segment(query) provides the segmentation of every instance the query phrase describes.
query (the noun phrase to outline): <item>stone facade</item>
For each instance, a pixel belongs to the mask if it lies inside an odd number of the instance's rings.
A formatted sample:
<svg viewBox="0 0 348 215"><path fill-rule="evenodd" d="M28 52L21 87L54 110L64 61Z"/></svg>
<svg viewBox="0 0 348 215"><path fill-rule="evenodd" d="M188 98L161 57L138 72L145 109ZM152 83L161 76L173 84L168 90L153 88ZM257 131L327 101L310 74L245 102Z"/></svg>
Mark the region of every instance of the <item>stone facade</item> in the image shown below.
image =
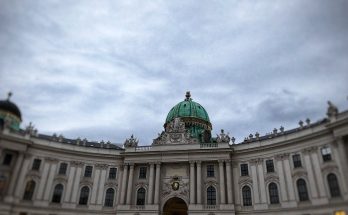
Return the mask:
<svg viewBox="0 0 348 215"><path fill-rule="evenodd" d="M14 131L4 126L0 133L0 214L39 215L44 214L169 214L166 203L174 199L183 205L180 214L227 214L332 214L336 211L348 211L348 111L340 113L330 106L328 112L328 117L316 123L300 124L300 127L287 131L283 128L265 136L251 135L242 143L234 144L234 140L222 131L215 142L206 143L192 139L185 129L185 125L179 120L174 120L167 131L160 133L151 146L139 146L136 137L128 138L122 148L109 143L91 143L86 140L71 140L55 135L51 136L41 135L30 125L24 130Z"/></svg>

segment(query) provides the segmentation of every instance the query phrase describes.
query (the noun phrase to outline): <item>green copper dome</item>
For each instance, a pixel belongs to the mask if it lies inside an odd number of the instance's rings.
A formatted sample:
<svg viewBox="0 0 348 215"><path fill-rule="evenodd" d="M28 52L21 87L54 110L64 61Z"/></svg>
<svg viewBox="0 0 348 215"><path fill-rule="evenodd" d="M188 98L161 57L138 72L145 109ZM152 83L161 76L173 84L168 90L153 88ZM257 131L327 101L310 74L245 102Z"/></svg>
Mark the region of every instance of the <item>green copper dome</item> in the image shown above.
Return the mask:
<svg viewBox="0 0 348 215"><path fill-rule="evenodd" d="M22 120L21 117L21 113L17 105L10 101L10 98L12 95L11 91L10 93L9 91L7 100L0 100L0 127L4 126L6 124L12 129L17 130L17 132L20 128L20 124Z"/></svg>
<svg viewBox="0 0 348 215"><path fill-rule="evenodd" d="M200 103L195 102L190 98L188 98L173 107L168 114L166 119L166 123L169 122L178 117L190 117L200 119L205 121L210 122L208 114L204 108L204 107L199 104Z"/></svg>
<svg viewBox="0 0 348 215"><path fill-rule="evenodd" d="M198 103L193 101L191 97L190 92L186 92L186 99L173 107L169 112L165 121L164 128L167 129L167 125L171 122L176 118L180 118L185 124L185 128L190 132L192 137L198 138L202 142L206 142L210 141L212 126L210 122L208 114L204 107Z"/></svg>

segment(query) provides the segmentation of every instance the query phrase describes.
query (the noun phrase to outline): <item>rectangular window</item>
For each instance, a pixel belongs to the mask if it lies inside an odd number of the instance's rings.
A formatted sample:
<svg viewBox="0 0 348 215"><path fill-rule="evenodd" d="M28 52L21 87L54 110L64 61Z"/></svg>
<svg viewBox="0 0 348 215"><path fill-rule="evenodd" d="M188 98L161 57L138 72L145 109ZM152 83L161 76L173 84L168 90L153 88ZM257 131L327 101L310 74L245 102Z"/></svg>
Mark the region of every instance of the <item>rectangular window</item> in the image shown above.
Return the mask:
<svg viewBox="0 0 348 215"><path fill-rule="evenodd" d="M241 176L248 176L249 175L248 170L248 164L241 164L240 166L241 172Z"/></svg>
<svg viewBox="0 0 348 215"><path fill-rule="evenodd" d="M68 166L67 163L61 163L59 169L59 173L58 174L62 175L66 175L67 167Z"/></svg>
<svg viewBox="0 0 348 215"><path fill-rule="evenodd" d="M7 165L8 166L11 164L12 158L13 157L12 154L6 154L3 161L3 165Z"/></svg>
<svg viewBox="0 0 348 215"><path fill-rule="evenodd" d="M274 171L274 165L273 160L266 160L266 165L267 173L275 172Z"/></svg>
<svg viewBox="0 0 348 215"><path fill-rule="evenodd" d="M117 169L118 168L110 168L109 173L109 179L116 179Z"/></svg>
<svg viewBox="0 0 348 215"><path fill-rule="evenodd" d="M214 177L214 165L207 165L207 177Z"/></svg>
<svg viewBox="0 0 348 215"><path fill-rule="evenodd" d="M92 176L93 166L86 166L85 169L84 177L91 177Z"/></svg>
<svg viewBox="0 0 348 215"><path fill-rule="evenodd" d="M32 170L39 170L40 169L41 161L40 159L34 159L32 167Z"/></svg>
<svg viewBox="0 0 348 215"><path fill-rule="evenodd" d="M146 179L146 174L147 168L145 167L140 167L139 172L139 179Z"/></svg>
<svg viewBox="0 0 348 215"><path fill-rule="evenodd" d="M300 154L296 154L292 156L293 160L293 162L294 168L298 168L302 167L301 159Z"/></svg>
<svg viewBox="0 0 348 215"><path fill-rule="evenodd" d="M321 152L322 156L324 162L329 161L333 160L332 159L331 155L331 151L330 147L324 146L326 147L321 148Z"/></svg>

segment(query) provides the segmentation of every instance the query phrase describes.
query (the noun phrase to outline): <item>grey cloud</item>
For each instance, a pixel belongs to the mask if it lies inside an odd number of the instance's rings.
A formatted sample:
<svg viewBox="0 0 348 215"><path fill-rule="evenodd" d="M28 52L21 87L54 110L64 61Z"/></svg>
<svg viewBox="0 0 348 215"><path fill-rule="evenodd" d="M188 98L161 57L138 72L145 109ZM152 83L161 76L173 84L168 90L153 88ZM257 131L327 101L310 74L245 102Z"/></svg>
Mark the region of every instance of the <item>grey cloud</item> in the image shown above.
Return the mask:
<svg viewBox="0 0 348 215"><path fill-rule="evenodd" d="M167 113L171 107L183 99L186 90L191 90L193 99L203 105L208 111L216 133L223 127L241 140L244 136L256 131L266 132L281 124L287 128L295 126L299 119L309 118L319 119L325 116L326 100L330 99L342 109L346 108L348 51L348 3L344 1L212 1L203 1L199 4L195 1L176 2L160 1L149 2L139 1L76 1L67 3L58 1L0 1L0 92L11 90L15 93L13 98L22 110L25 124L31 120L43 132L63 132L70 136L87 136L91 139L112 139L120 141L134 132L146 145L160 132Z"/></svg>

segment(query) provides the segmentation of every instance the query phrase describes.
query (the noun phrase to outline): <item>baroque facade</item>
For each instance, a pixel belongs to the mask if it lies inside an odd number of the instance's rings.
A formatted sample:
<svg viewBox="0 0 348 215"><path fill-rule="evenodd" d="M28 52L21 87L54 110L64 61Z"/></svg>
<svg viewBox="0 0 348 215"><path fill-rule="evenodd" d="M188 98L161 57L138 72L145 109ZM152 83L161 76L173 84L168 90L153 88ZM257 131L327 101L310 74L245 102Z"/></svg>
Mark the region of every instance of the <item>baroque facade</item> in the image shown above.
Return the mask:
<svg viewBox="0 0 348 215"><path fill-rule="evenodd" d="M108 142L91 142L85 139L67 139L62 136L40 134L31 124L24 129L20 129L21 113L17 106L8 99L0 102L0 214L32 215L57 214L164 214L168 215L181 214L329 214L345 214L348 210L348 111L340 112L330 101L326 117L314 123L300 121L299 126L291 130L275 129L267 135L251 134L241 143L235 143L235 139L222 131L216 138L211 135L212 126L208 114L200 104L193 101L188 91L185 99L170 110L164 125L164 130L149 146L139 146L136 138L132 135L122 146Z"/></svg>

